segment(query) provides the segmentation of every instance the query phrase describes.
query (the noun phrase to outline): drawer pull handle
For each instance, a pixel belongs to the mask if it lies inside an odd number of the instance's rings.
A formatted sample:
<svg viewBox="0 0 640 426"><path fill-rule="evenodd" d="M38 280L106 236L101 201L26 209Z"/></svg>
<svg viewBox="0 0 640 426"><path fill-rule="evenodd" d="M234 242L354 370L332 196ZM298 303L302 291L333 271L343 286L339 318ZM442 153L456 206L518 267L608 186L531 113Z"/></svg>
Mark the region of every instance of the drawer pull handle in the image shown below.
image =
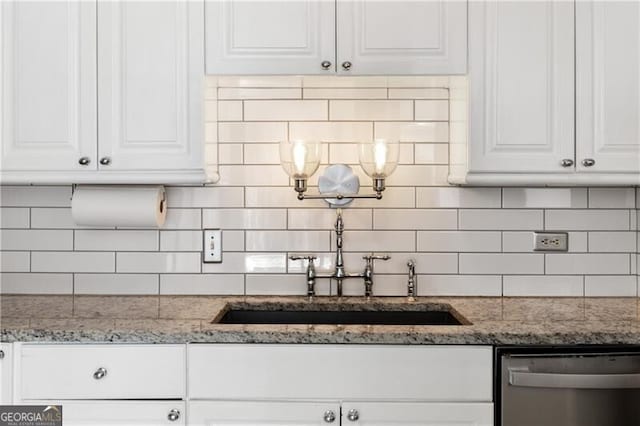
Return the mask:
<svg viewBox="0 0 640 426"><path fill-rule="evenodd" d="M167 417L169 421L177 421L180 417L180 411L176 409L171 409L168 414Z"/></svg>
<svg viewBox="0 0 640 426"><path fill-rule="evenodd" d="M99 380L103 378L107 375L107 371L105 368L101 367L97 369L93 374L94 379Z"/></svg>

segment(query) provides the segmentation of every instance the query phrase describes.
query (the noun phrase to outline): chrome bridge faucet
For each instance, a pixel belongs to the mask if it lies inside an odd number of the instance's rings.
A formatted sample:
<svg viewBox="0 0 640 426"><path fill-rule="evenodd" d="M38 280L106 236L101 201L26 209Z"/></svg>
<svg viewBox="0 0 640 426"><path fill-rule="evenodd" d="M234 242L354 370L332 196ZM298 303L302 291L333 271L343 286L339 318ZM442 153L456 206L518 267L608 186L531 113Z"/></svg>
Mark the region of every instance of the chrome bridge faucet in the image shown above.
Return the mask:
<svg viewBox="0 0 640 426"><path fill-rule="evenodd" d="M337 208L337 218L335 223L336 243L336 248L335 267L332 274L317 274L315 268L314 260L318 257L307 255L294 255L290 256L290 260L308 260L306 272L307 284L307 295L311 300L315 295L315 282L316 278L324 278L335 279L337 284L337 296L342 298L343 292L343 280L351 278L360 278L364 279L365 295L368 299L372 296L373 288L374 260L390 260L390 255L375 255L372 253L362 257L366 262L364 271L361 273L347 273L345 268L343 254L343 241L344 223L342 217L342 210Z"/></svg>

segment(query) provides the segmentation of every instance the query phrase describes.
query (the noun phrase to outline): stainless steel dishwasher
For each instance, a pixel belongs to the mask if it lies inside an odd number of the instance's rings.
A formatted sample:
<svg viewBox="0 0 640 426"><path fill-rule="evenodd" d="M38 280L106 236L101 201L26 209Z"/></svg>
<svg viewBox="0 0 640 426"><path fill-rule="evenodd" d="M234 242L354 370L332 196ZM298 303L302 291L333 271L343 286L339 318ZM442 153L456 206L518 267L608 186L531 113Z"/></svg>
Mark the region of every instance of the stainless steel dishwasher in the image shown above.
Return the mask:
<svg viewBox="0 0 640 426"><path fill-rule="evenodd" d="M502 348L497 350L498 374L495 387L499 391L496 418L500 419L500 426L640 426L640 349L615 347L607 349L597 347L557 348Z"/></svg>

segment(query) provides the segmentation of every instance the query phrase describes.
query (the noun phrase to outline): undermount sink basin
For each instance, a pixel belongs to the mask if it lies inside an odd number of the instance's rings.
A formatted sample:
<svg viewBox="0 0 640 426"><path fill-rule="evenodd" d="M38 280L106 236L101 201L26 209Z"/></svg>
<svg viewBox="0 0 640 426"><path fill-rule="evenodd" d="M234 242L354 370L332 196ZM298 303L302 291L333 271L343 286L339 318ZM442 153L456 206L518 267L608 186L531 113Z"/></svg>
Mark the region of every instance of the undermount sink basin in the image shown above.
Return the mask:
<svg viewBox="0 0 640 426"><path fill-rule="evenodd" d="M393 305L387 306L380 304L376 305L360 304L338 305L326 304L269 304L265 303L256 305L242 304L228 307L213 323L228 324L288 324L341 325L464 325L470 323L450 306L445 304L429 304Z"/></svg>

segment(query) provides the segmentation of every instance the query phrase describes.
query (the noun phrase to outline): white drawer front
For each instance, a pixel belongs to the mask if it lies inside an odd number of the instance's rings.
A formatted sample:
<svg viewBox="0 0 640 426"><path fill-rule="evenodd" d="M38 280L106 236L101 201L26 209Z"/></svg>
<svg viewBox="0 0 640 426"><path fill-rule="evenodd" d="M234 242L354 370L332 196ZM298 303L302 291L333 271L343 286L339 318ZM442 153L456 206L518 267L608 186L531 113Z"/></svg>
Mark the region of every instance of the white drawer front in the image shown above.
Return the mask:
<svg viewBox="0 0 640 426"><path fill-rule="evenodd" d="M22 345L20 353L19 382L19 397L24 400L43 399L80 399L183 398L185 393L185 345L73 345Z"/></svg>
<svg viewBox="0 0 640 426"><path fill-rule="evenodd" d="M164 425L177 426L186 424L186 407L185 401L56 401L43 401L41 405L62 405L63 426L160 426Z"/></svg>
<svg viewBox="0 0 640 426"><path fill-rule="evenodd" d="M189 394L192 399L327 399L454 401L492 402L492 348L487 346L417 346L329 345L297 345L196 344L188 346L189 377Z"/></svg>

